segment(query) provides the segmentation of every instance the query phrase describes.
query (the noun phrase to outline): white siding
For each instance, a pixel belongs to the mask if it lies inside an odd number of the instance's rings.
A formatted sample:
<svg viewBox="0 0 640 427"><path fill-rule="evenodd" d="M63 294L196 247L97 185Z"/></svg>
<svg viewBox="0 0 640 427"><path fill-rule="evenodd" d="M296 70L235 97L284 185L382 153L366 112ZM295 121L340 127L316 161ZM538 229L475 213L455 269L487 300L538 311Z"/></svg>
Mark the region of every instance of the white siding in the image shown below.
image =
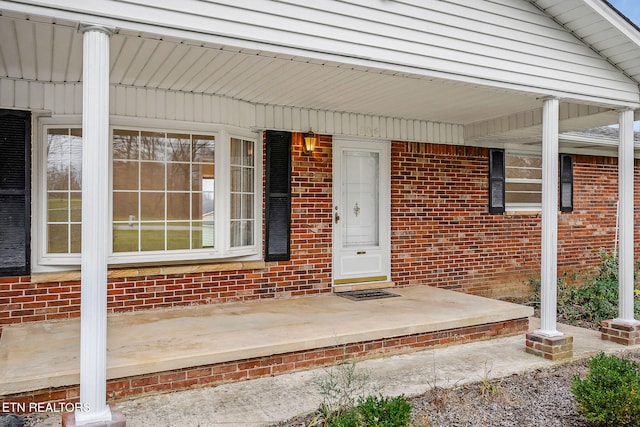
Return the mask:
<svg viewBox="0 0 640 427"><path fill-rule="evenodd" d="M148 0L144 1L96 0L91 3L91 13L81 10L84 4L73 0L41 1L30 1L33 5L54 6L63 17L79 19L83 14L86 19L136 30L150 31L154 28L143 24L160 25L163 33L188 37L246 48L294 54L305 54L312 58L331 59L353 64L416 72L421 74L504 87L555 91L565 94L587 95L615 101L638 102L638 85L528 1L522 0L458 0L454 2L435 0L379 1L364 0L308 2L303 6L296 1L244 0L224 1L202 0ZM172 67L164 67L157 75L150 76L150 83L162 86L162 78L171 79ZM176 62L176 72L198 61L198 48L194 49L182 62ZM143 54L153 47L140 41Z"/></svg>

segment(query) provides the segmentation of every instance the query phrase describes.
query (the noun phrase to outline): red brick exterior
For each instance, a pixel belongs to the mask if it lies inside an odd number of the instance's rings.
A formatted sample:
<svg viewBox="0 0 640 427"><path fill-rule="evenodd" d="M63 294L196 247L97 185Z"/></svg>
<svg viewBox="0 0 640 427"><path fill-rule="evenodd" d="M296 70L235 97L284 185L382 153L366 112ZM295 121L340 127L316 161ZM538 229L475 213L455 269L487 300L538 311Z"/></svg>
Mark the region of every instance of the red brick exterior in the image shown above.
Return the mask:
<svg viewBox="0 0 640 427"><path fill-rule="evenodd" d="M509 297L522 292L524 282L539 271L541 221L539 215L497 215L487 213L487 149L472 147L394 142L392 146L391 209L392 280L399 286L416 285L438 286L491 297ZM331 288L332 251L332 154L331 137L321 137L312 156L303 155L299 144L293 144L291 261L273 262L258 270L191 273L112 279L108 285L108 310L112 312L269 298L285 298L329 292ZM598 261L598 249L613 250L617 191L617 158L575 156L574 175L574 212L559 215L558 261L561 272L593 267ZM0 278L0 327L8 324L79 316L80 282L34 283L27 277Z"/></svg>

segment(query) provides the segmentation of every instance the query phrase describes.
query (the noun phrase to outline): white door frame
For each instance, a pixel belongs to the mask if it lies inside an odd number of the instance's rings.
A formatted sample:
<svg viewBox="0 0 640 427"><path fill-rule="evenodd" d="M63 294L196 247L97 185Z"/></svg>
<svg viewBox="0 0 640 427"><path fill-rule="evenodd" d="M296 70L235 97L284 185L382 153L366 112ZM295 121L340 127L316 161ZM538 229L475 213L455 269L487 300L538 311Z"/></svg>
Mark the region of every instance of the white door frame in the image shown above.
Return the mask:
<svg viewBox="0 0 640 427"><path fill-rule="evenodd" d="M391 145L390 141L370 140L363 140L351 138L333 138L333 207L332 211L333 271L332 283L335 289L349 287L362 284L389 283L391 279L390 202L390 185ZM377 153L379 161L378 170L378 245L350 246L346 248L343 244L343 225L347 224L348 215L358 215L358 206L343 206L343 182L345 172L343 162L344 153L349 152L372 152Z"/></svg>

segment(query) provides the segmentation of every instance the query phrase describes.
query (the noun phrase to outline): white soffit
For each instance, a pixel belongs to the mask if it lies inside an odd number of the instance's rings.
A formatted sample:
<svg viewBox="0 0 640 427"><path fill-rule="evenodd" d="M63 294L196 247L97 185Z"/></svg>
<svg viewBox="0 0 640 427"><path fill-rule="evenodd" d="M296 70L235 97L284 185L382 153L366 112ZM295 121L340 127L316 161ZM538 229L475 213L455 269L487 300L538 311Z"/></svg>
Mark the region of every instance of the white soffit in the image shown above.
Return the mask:
<svg viewBox="0 0 640 427"><path fill-rule="evenodd" d="M413 74L355 66L341 63L198 42L152 34L121 30L111 39L111 85L194 93L213 94L252 103L374 115L460 124L472 123L518 111L538 108L541 102L534 94L489 88ZM77 30L77 23L4 12L0 18L0 77L59 83L81 82L82 73L82 36Z"/></svg>

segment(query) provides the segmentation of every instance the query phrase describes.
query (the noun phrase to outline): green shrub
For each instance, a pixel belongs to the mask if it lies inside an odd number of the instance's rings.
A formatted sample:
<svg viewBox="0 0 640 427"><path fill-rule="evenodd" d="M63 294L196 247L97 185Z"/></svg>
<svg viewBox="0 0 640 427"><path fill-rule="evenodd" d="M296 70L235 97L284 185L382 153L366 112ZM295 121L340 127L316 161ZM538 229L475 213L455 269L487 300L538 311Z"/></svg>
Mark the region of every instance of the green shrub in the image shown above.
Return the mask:
<svg viewBox="0 0 640 427"><path fill-rule="evenodd" d="M596 272L592 274L574 274L570 284L563 277L559 277L557 284L557 312L560 320L572 324L579 322L587 322L598 328L602 320L612 319L618 316L618 258L601 250L599 253L600 257L600 264ZM534 287L534 294L531 302L534 307L539 308L540 302L540 280L532 279L528 281ZM636 316L640 316L640 299L636 298L635 305ZM636 283L636 294L640 296L640 289Z"/></svg>
<svg viewBox="0 0 640 427"><path fill-rule="evenodd" d="M411 410L411 406L404 396L392 398L370 396L363 400L355 407L333 418L329 424L330 427L368 427L372 426L381 427L399 427L406 426L410 423Z"/></svg>
<svg viewBox="0 0 640 427"><path fill-rule="evenodd" d="M590 370L585 379L575 376L572 382L572 391L576 399L578 410L583 413L589 422L597 426L640 426L640 368L631 361L613 356L608 356L602 353L591 358L588 363Z"/></svg>

